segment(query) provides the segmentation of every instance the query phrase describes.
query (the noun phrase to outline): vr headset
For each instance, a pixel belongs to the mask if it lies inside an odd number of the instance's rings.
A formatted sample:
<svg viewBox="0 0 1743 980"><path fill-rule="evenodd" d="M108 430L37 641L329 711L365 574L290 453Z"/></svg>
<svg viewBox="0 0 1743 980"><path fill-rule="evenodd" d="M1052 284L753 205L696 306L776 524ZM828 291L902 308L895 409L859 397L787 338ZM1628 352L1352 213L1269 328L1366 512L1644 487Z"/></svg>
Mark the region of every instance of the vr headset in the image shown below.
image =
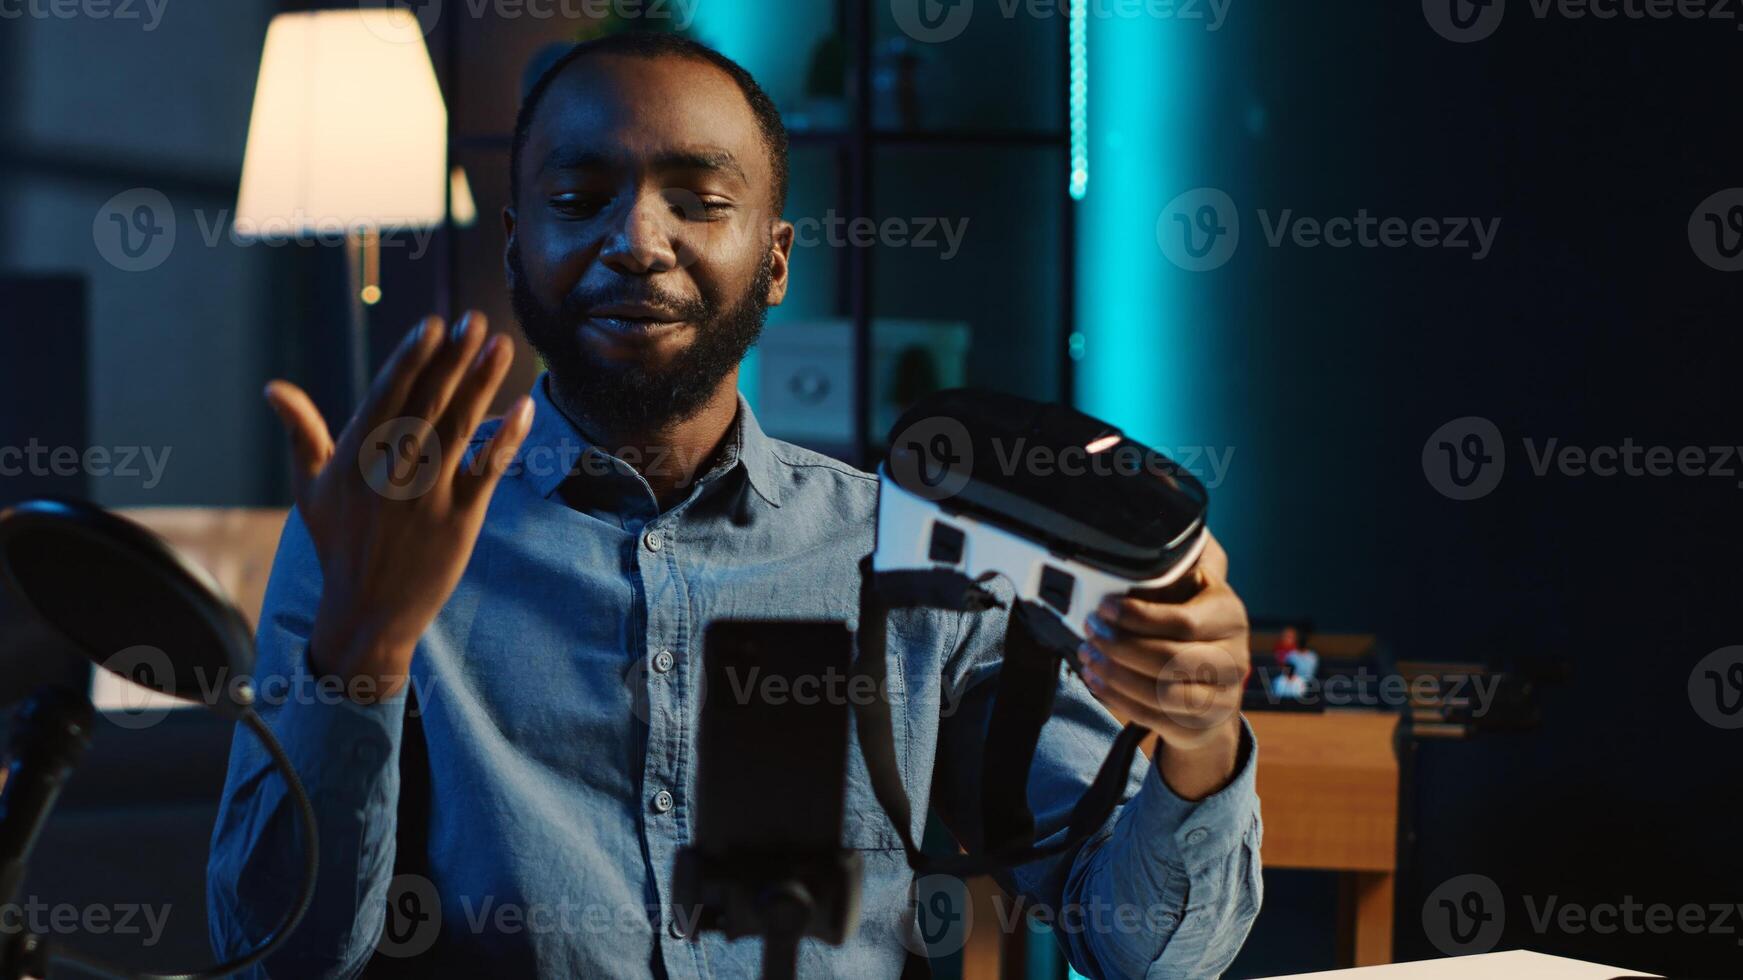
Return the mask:
<svg viewBox="0 0 1743 980"><path fill-rule="evenodd" d="M888 610L907 606L980 611L1000 604L984 583L1002 575L1016 593L982 762L982 852L942 859L923 855L909 837L911 807L899 777L888 705L873 698L857 705L860 741L875 792L898 830L916 870L976 875L1061 853L1095 833L1113 813L1146 728L1127 724L1074 812L1065 837L1039 847L1026 797L1029 771L1042 726L1050 715L1063 665L1073 672L1086 617L1106 597L1140 590L1169 599L1185 599L1196 584L1190 573L1204 549L1208 495L1200 482L1162 454L1131 440L1105 422L1071 409L990 391L954 388L925 397L897 420L882 464L876 548L862 563L858 670L881 685L886 675L885 627Z"/></svg>

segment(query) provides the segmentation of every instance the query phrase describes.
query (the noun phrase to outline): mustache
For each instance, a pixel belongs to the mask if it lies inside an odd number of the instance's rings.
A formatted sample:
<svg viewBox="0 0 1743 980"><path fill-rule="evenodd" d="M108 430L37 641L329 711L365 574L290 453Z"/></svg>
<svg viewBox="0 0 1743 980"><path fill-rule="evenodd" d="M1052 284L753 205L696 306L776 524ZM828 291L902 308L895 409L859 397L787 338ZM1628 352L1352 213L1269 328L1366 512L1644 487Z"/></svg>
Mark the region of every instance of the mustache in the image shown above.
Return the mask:
<svg viewBox="0 0 1743 980"><path fill-rule="evenodd" d="M621 281L599 289L573 291L564 298L559 312L562 317L572 321L586 318L592 309L611 304L645 304L669 313L678 319L700 322L710 319L714 311L711 305L701 299L679 297L647 282Z"/></svg>

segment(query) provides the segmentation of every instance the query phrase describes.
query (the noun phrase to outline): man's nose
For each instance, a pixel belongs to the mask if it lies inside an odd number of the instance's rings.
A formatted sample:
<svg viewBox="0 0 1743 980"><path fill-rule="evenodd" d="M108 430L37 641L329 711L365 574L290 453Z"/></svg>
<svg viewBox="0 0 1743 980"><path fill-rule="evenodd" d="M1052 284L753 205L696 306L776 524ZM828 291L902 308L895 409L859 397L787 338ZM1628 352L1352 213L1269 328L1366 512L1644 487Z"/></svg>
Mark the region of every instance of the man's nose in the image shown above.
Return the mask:
<svg viewBox="0 0 1743 980"><path fill-rule="evenodd" d="M659 193L644 193L637 196L633 204L622 210L601 252L601 261L613 270L625 275L647 275L675 269L678 264L678 247L674 239L668 202Z"/></svg>

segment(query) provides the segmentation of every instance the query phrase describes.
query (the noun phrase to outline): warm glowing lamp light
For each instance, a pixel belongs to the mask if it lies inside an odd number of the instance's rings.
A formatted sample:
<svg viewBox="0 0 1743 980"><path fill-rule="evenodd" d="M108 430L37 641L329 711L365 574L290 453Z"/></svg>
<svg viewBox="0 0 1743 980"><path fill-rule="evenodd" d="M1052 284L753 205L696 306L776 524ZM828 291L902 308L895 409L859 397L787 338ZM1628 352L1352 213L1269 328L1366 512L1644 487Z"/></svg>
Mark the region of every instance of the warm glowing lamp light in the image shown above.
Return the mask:
<svg viewBox="0 0 1743 980"><path fill-rule="evenodd" d="M379 301L379 233L430 227L443 223L448 202L447 111L417 18L408 10L364 7L279 14L268 27L252 110L235 221L235 232L244 239L283 239L305 235L345 237L354 283L353 298L369 304ZM353 303L353 385L360 394L366 382L367 362L362 309Z"/></svg>
<svg viewBox="0 0 1743 980"><path fill-rule="evenodd" d="M446 108L416 17L408 10L359 8L280 14L268 27L250 123L236 219L238 233L258 236L431 227L442 222L446 205Z"/></svg>
<svg viewBox="0 0 1743 980"><path fill-rule="evenodd" d="M471 191L468 177L464 168L457 165L451 171L450 211L452 222L456 227L469 228L476 224L477 214L476 203Z"/></svg>

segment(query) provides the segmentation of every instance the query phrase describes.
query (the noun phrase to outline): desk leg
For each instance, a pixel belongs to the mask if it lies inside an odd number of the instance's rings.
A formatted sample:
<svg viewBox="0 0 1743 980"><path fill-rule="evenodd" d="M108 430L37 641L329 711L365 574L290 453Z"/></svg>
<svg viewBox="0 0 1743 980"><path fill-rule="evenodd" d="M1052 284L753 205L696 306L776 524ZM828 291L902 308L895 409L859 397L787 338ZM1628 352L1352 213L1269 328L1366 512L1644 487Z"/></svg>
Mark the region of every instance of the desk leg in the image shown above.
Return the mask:
<svg viewBox="0 0 1743 980"><path fill-rule="evenodd" d="M1354 965L1358 967L1392 963L1392 951L1394 908L1394 874L1390 872L1356 872L1345 876L1345 886L1353 891L1354 913Z"/></svg>
<svg viewBox="0 0 1743 980"><path fill-rule="evenodd" d="M962 980L999 980L1003 974L1002 959L1009 939L1002 933L996 903L1001 898L998 886L990 877L980 876L969 880L967 887L971 912L971 925L962 954Z"/></svg>

